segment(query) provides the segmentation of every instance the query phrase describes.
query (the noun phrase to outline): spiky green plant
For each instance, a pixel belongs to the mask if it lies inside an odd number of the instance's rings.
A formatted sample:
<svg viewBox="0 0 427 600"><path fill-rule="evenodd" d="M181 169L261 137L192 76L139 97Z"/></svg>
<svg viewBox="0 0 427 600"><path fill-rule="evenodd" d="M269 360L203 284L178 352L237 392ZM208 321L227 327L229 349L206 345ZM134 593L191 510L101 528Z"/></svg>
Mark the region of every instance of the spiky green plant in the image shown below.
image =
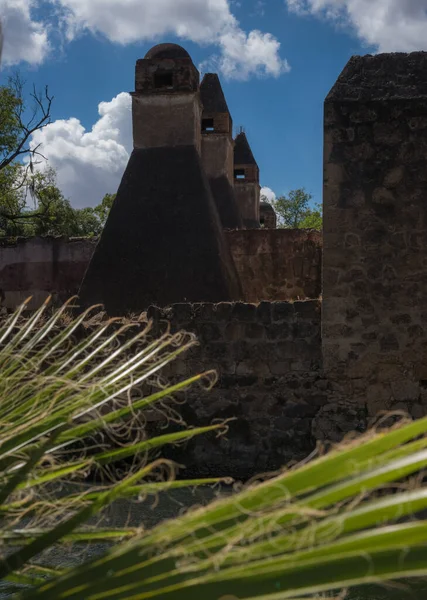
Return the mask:
<svg viewBox="0 0 427 600"><path fill-rule="evenodd" d="M314 598L366 583L385 583L396 579L427 576L427 522L414 517L427 508L427 492L420 475L427 464L427 418L414 422L405 421L385 431L372 431L358 439L349 441L328 453L286 470L263 482L246 486L242 491L145 531L117 530L99 531L83 528L83 523L117 497L124 497L167 485L143 482L154 466L148 463L108 489L57 498L59 523L28 530L11 526L16 513L21 519L23 507L43 521L46 517L42 485L88 467L83 460L58 465L54 459L43 463L44 456L55 456L55 450L129 414L128 406L76 424L76 417L90 412L91 407L109 403L129 388L130 379L139 380L140 375L128 373L143 357L137 352L133 358L121 359L124 344L101 360L102 371L83 366L76 376L74 370L89 348L98 348L105 335L98 330L62 354L52 340L69 339L77 319L50 339L51 320L37 330L31 320L15 334L16 314L1 331L1 427L5 432L0 450L3 478L0 507L3 517L3 545L12 549L0 565L0 576L10 583L27 581L33 585L19 597L48 600L141 600L151 598L205 600L261 598L271 600ZM126 538L104 554L81 565L60 572L31 563L46 548L69 541L92 539ZM94 464L115 459L114 449L86 459ZM156 402L157 395L132 402L137 409ZM156 367L146 364L141 370L146 373ZM39 500L35 504L28 495L34 493ZM202 430L191 430L187 435L196 435ZM157 360L159 368L167 358ZM127 447L127 453L141 449ZM185 344L172 351L180 352Z"/></svg>
<svg viewBox="0 0 427 600"><path fill-rule="evenodd" d="M165 367L197 343L195 335L184 333L172 334L168 331L156 338L150 337L150 324L136 320L125 322L115 319L100 318L99 307L92 307L76 317L69 310L72 299L59 310L49 312L49 300L29 317L25 317L26 302L0 326L0 503L2 562L0 566L1 579L12 582L34 582L36 573L51 574L56 571L43 563L44 551L57 543L66 543L72 540L105 541L135 536L139 530L108 530L85 526L91 517L99 517L105 507L120 498L139 497L175 488L216 483L215 479L184 481L173 481L173 464L152 456L152 452L168 444L177 444L209 431L224 432L224 424L200 428L184 428L152 437L143 436L145 429L141 416L148 409L161 405L167 411L166 399L198 382L210 387L215 381L215 373L207 372L170 386L164 385L160 376ZM131 457L133 461L126 464L125 476L115 482L116 467ZM92 474L100 484L81 487L88 474ZM42 566L34 564L34 559L42 560ZM100 478L107 474L107 484Z"/></svg>

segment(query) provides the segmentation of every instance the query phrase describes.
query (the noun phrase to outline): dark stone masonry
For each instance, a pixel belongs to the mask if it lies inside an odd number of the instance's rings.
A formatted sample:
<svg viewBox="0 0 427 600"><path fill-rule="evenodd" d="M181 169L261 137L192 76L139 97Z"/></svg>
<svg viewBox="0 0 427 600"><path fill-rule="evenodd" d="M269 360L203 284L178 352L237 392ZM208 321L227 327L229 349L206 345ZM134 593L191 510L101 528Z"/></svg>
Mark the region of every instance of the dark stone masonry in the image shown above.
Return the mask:
<svg viewBox="0 0 427 600"><path fill-rule="evenodd" d="M352 58L325 101L323 301L322 338L325 371L330 379L347 382L346 391L356 405L367 402L369 416L382 409L409 408L414 416L422 416L427 405L427 60L427 53L418 52L411 54L390 54Z"/></svg>
<svg viewBox="0 0 427 600"><path fill-rule="evenodd" d="M171 381L211 369L218 370L219 382L209 394L198 387L187 392L181 415L194 426L234 417L226 438L203 437L167 454L187 468L183 475L228 475L245 479L306 457L319 443L338 442L348 433L364 431L384 411L404 411L416 419L427 414L427 52L352 57L324 102L324 232L276 229L275 210L259 201L259 169L244 130L232 139L232 121L218 76L208 73L200 88L198 72L184 48L163 43L137 63L133 102L134 150L101 240L33 239L0 241L0 296L3 307L12 309L33 293L32 309L53 293L58 303L77 291L83 278L83 301L103 301L111 315L145 311L158 335L166 326L195 332L201 344L168 368L165 374ZM159 420L152 416L148 426L159 427Z"/></svg>
<svg viewBox="0 0 427 600"><path fill-rule="evenodd" d="M169 323L172 331L186 330L196 333L200 343L189 355L171 365L165 375L173 380L214 368L219 372L219 382L209 394L201 394L197 388L186 393L186 403L179 409L188 423L209 424L215 419L238 418L230 423L229 435L217 441L212 435L193 441L182 450L167 452L168 456L186 465L185 475L207 475L233 473L235 477L248 478L258 473L277 469L295 458L304 458L313 448L316 429L322 430L322 422L317 423L316 417L327 403L332 390L322 376L320 331L321 319L321 303L316 301L248 304L242 303L200 304L177 304L165 309L150 306L147 315L154 323L153 334L161 333Z"/></svg>

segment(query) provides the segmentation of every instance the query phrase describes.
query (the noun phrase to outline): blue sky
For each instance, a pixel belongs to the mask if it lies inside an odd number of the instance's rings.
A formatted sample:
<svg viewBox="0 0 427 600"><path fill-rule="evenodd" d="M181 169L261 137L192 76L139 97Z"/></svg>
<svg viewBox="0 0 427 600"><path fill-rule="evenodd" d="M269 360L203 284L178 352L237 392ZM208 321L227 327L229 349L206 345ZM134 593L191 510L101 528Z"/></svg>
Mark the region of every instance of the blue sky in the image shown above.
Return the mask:
<svg viewBox="0 0 427 600"><path fill-rule="evenodd" d="M131 128L128 97L122 93L133 90L135 61L143 56L153 44L164 41L181 43L192 55L194 63L205 71L219 71L235 127L244 126L261 170L261 184L280 194L303 185L320 203L322 190L322 125L324 99L351 55L383 51L427 49L427 0L185 0L0 0L0 14L6 25L6 41L2 81L17 67L28 83L41 87L47 84L54 97L51 124L32 141L43 144L43 151L57 172L59 185L75 206L96 205L107 191L115 192L130 152Z"/></svg>

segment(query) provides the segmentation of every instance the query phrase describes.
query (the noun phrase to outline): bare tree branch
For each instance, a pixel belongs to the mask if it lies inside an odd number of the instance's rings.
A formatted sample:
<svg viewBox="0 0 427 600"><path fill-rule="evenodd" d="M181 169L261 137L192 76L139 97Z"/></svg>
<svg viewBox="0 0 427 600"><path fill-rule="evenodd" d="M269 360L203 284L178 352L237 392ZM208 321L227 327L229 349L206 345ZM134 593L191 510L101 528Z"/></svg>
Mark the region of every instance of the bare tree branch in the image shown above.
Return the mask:
<svg viewBox="0 0 427 600"><path fill-rule="evenodd" d="M54 97L49 95L48 86L45 87L44 94L38 93L33 85L33 91L31 95L34 101L34 107L31 119L27 122L23 121L25 105L23 101L23 82L17 73L10 81L16 96L19 101L15 109L15 115L20 130L22 130L22 134L15 149L6 157L0 162L0 170L5 168L18 158L24 155L30 155L31 158L37 154L43 156L37 152L40 145L33 149L27 144L31 137L35 132L42 129L51 122L51 108Z"/></svg>

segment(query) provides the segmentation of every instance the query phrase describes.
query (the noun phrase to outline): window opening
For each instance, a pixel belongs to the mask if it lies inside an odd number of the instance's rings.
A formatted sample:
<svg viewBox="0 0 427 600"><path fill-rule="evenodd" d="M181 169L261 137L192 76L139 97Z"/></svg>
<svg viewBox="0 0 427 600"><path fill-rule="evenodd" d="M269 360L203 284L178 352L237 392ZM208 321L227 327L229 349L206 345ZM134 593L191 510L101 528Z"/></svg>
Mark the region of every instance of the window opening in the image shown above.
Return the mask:
<svg viewBox="0 0 427 600"><path fill-rule="evenodd" d="M214 127L214 119L212 118L208 119L202 119L202 131L212 132L215 130Z"/></svg>
<svg viewBox="0 0 427 600"><path fill-rule="evenodd" d="M246 174L244 169L235 169L234 174L234 176L236 179L243 180L246 178Z"/></svg>
<svg viewBox="0 0 427 600"><path fill-rule="evenodd" d="M171 73L163 73L161 74L155 74L154 77L154 86L156 89L169 88L173 88L173 74Z"/></svg>

